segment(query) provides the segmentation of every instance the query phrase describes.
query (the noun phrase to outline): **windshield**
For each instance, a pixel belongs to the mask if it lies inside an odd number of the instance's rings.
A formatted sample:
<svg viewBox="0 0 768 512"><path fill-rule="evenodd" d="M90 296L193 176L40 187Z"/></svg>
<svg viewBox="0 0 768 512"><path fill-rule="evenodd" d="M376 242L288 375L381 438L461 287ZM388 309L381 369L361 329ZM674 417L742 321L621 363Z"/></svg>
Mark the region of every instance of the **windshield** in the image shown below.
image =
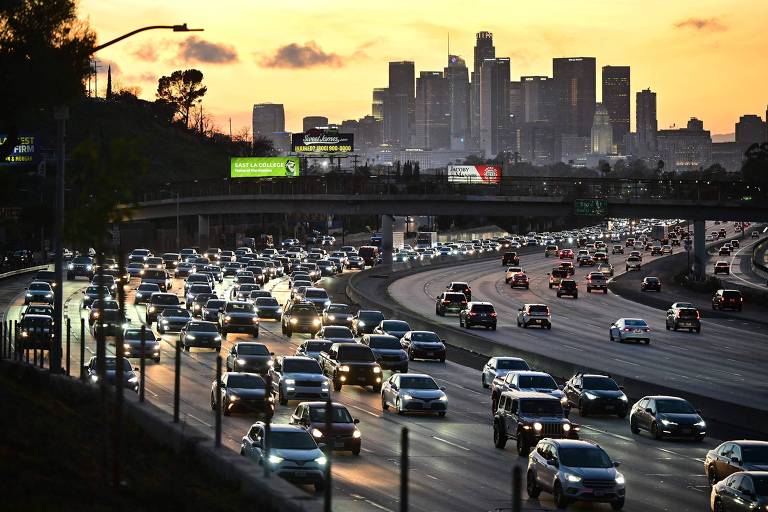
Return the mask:
<svg viewBox="0 0 768 512"><path fill-rule="evenodd" d="M400 344L399 340L393 337L369 337L369 346L373 349L385 349L398 350L402 348Z"/></svg>
<svg viewBox="0 0 768 512"><path fill-rule="evenodd" d="M205 306L206 308L213 309L218 309L224 306L226 302L227 301L221 300L208 300L208 301Z"/></svg>
<svg viewBox="0 0 768 512"><path fill-rule="evenodd" d="M373 354L369 348L364 346L359 346L352 344L345 344L338 349L339 355L339 360L348 361L371 362L375 361Z"/></svg>
<svg viewBox="0 0 768 512"><path fill-rule="evenodd" d="M659 278L649 277L644 280L648 283L650 283L655 284L659 282Z"/></svg>
<svg viewBox="0 0 768 512"><path fill-rule="evenodd" d="M313 359L312 360L298 359L286 359L283 363L283 373L300 373L321 374L322 372L318 362Z"/></svg>
<svg viewBox="0 0 768 512"><path fill-rule="evenodd" d="M607 377L585 377L583 380L583 388L586 390L603 390L618 391L619 389L618 385L611 379Z"/></svg>
<svg viewBox="0 0 768 512"><path fill-rule="evenodd" d="M742 294L738 291L731 291L727 290L723 292L723 297L731 299L735 298L739 298Z"/></svg>
<svg viewBox="0 0 768 512"><path fill-rule="evenodd" d="M185 317L190 318L191 316L190 312L187 310L179 308L170 308L165 310L160 314L166 317L172 316L177 317Z"/></svg>
<svg viewBox="0 0 768 512"><path fill-rule="evenodd" d="M286 432L282 431L271 431L269 443L271 449L311 450L317 449L317 445L309 433L303 430L299 431Z"/></svg>
<svg viewBox="0 0 768 512"><path fill-rule="evenodd" d="M562 416L562 406L558 400L554 399L550 400L540 399L529 399L520 401L520 412L524 414L528 414L540 416Z"/></svg>
<svg viewBox="0 0 768 512"><path fill-rule="evenodd" d="M324 290L310 289L305 291L305 296L308 298L328 298L327 292Z"/></svg>
<svg viewBox="0 0 768 512"><path fill-rule="evenodd" d="M557 389L557 385L550 375L530 375L526 376L524 375L519 377L518 382L518 387L524 389L531 388L552 390Z"/></svg>
<svg viewBox="0 0 768 512"><path fill-rule="evenodd" d="M143 275L142 278L145 279L165 279L166 275L165 271L161 270L145 270Z"/></svg>
<svg viewBox="0 0 768 512"><path fill-rule="evenodd" d="M402 331L409 331L410 327L408 323L403 321L392 320L388 320L383 322L383 330Z"/></svg>
<svg viewBox="0 0 768 512"><path fill-rule="evenodd" d="M203 284L196 284L189 287L189 293L211 293L210 286Z"/></svg>
<svg viewBox="0 0 768 512"><path fill-rule="evenodd" d="M549 310L547 306L541 305L533 305L529 307L529 309L530 313L535 314L549 314Z"/></svg>
<svg viewBox="0 0 768 512"><path fill-rule="evenodd" d="M227 381L227 386L231 388L252 389L261 389L265 388L265 384L262 378L257 375L250 375L242 374L234 375L230 374Z"/></svg>
<svg viewBox="0 0 768 512"><path fill-rule="evenodd" d="M349 306L332 304L326 309L330 313L348 313L351 311L350 310Z"/></svg>
<svg viewBox="0 0 768 512"><path fill-rule="evenodd" d="M332 342L328 341L327 342L323 341L314 341L306 343L306 351L313 352L319 352L328 350L332 344Z"/></svg>
<svg viewBox="0 0 768 512"><path fill-rule="evenodd" d="M168 305L173 304L178 305L179 301L178 297L175 295L167 295L153 294L151 298L152 303L162 305Z"/></svg>
<svg viewBox="0 0 768 512"><path fill-rule="evenodd" d="M353 419L345 407L335 406L332 409L332 423L352 423ZM322 423L326 421L326 411L325 407L312 407L310 410L310 420L313 422Z"/></svg>
<svg viewBox="0 0 768 512"><path fill-rule="evenodd" d="M29 285L29 290L36 291L51 291L51 288L49 284L45 283L33 283Z"/></svg>
<svg viewBox="0 0 768 512"><path fill-rule="evenodd" d="M754 484L757 496L768 496L768 478L762 477L752 476L752 480Z"/></svg>
<svg viewBox="0 0 768 512"><path fill-rule="evenodd" d="M558 451L561 464L568 467L589 468L609 468L613 467L612 462L606 453L601 449L596 447L570 448L561 447Z"/></svg>
<svg viewBox="0 0 768 512"><path fill-rule="evenodd" d="M36 328L43 327L48 327L52 324L52 320L48 317L42 318L37 318L26 316L22 319L21 325L25 328L36 327Z"/></svg>
<svg viewBox="0 0 768 512"><path fill-rule="evenodd" d="M631 319L627 319L623 322L626 326L635 327L645 327L647 326L646 322L642 320Z"/></svg>
<svg viewBox="0 0 768 512"><path fill-rule="evenodd" d="M93 286L89 286L86 290L86 294L93 295L94 295L98 294L100 290L99 289L100 287ZM109 296L110 292L105 288L101 286L101 289L105 296Z"/></svg>
<svg viewBox="0 0 768 512"><path fill-rule="evenodd" d="M92 264L92 259L89 257L76 257L73 259L73 263L78 264Z"/></svg>
<svg viewBox="0 0 768 512"><path fill-rule="evenodd" d="M768 444L764 445L750 446L749 445L741 446L743 462L748 463L759 463L762 465L768 463Z"/></svg>
<svg viewBox="0 0 768 512"><path fill-rule="evenodd" d="M278 300L272 297L260 297L256 299L256 305L259 306L277 306L279 305Z"/></svg>
<svg viewBox="0 0 768 512"><path fill-rule="evenodd" d="M124 340L141 340L141 329L126 329L124 332ZM152 331L147 329L145 332L145 342L151 342L156 341L155 335Z"/></svg>
<svg viewBox="0 0 768 512"><path fill-rule="evenodd" d="M440 338L435 333L431 332L412 332L411 335L411 341L420 342L438 343L441 342Z"/></svg>
<svg viewBox="0 0 768 512"><path fill-rule="evenodd" d="M187 326L187 331L206 332L218 332L216 325L208 322L190 322Z"/></svg>
<svg viewBox="0 0 768 512"><path fill-rule="evenodd" d="M696 309L693 309L688 308L684 309L680 309L679 311L679 315L680 317L691 318L696 318L698 314Z"/></svg>
<svg viewBox="0 0 768 512"><path fill-rule="evenodd" d="M494 307L491 305L475 304L472 308L473 313L474 312L483 313L489 313L494 312Z"/></svg>
<svg viewBox="0 0 768 512"><path fill-rule="evenodd" d="M400 387L403 389L434 390L440 389L432 378L426 377L400 377Z"/></svg>
<svg viewBox="0 0 768 512"><path fill-rule="evenodd" d="M373 311L361 311L358 315L359 319L369 323L377 323L384 320L384 316L381 312Z"/></svg>
<svg viewBox="0 0 768 512"><path fill-rule="evenodd" d="M225 312L254 313L254 306L249 303L239 303L231 302L226 304Z"/></svg>
<svg viewBox="0 0 768 512"><path fill-rule="evenodd" d="M528 364L524 360L506 359L497 360L497 369L508 370L528 370L529 368Z"/></svg>
<svg viewBox="0 0 768 512"><path fill-rule="evenodd" d="M664 399L660 400L656 400L656 404L658 413L681 414L696 414L695 410L687 401L681 400L667 400Z"/></svg>
<svg viewBox="0 0 768 512"><path fill-rule="evenodd" d="M265 345L259 344L237 344L237 353L240 355L254 355L265 356L270 355L269 351Z"/></svg>
<svg viewBox="0 0 768 512"><path fill-rule="evenodd" d="M107 357L105 361L105 366L106 370L116 370L116 358L112 357ZM127 359L123 359L123 370L126 372L132 372L133 370L130 361ZM92 368L98 368L98 362L95 358L94 360Z"/></svg>
<svg viewBox="0 0 768 512"><path fill-rule="evenodd" d="M334 338L352 338L354 337L351 331L347 327L339 326L330 326L324 328L323 333L325 337Z"/></svg>
<svg viewBox="0 0 768 512"><path fill-rule="evenodd" d="M146 292L156 291L160 291L159 285L152 283L146 283L144 284L140 284L137 289L137 291Z"/></svg>

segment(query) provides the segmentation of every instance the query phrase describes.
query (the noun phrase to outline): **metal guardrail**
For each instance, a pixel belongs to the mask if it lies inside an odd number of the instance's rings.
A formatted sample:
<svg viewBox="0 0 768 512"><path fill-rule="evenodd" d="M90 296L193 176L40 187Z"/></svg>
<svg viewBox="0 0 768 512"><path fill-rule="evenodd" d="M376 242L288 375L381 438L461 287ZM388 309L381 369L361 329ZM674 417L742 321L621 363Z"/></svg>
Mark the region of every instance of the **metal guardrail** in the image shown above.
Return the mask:
<svg viewBox="0 0 768 512"><path fill-rule="evenodd" d="M728 201L752 205L768 199L768 187L738 181L715 181L672 179L624 179L557 177L526 177L504 176L498 184L482 184L475 181L459 182L451 181L445 176L423 176L411 179L392 176L365 177L346 174L331 174L322 176L305 176L293 178L225 179L198 180L168 184L167 188L156 189L139 195L136 199L140 202L216 196L259 195L401 195L511 196L550 197L569 199L582 198L600 198L631 201L640 199L651 200Z"/></svg>
<svg viewBox="0 0 768 512"><path fill-rule="evenodd" d="M767 249L768 251L768 237L760 241L756 244L753 250L752 257L752 265L763 272L768 273L768 267L762 262L766 261L764 256ZM763 257L761 261L759 261L758 254L762 255Z"/></svg>

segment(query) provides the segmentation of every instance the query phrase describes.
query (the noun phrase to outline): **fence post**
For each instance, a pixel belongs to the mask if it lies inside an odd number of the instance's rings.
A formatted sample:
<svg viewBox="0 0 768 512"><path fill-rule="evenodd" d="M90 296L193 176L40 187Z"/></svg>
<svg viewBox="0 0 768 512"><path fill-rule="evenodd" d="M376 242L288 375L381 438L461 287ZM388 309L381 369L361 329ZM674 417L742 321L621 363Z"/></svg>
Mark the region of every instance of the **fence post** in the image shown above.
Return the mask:
<svg viewBox="0 0 768 512"><path fill-rule="evenodd" d="M66 367L65 365L66 371L66 375L70 376L71 363L70 362L71 338L71 321L69 317L67 317L66 322Z"/></svg>
<svg viewBox="0 0 768 512"><path fill-rule="evenodd" d="M145 362L146 334L146 326L142 325L141 329L140 346L140 371L139 380L140 378L139 387L139 401L144 403L145 397Z"/></svg>
<svg viewBox="0 0 768 512"><path fill-rule="evenodd" d="M400 473L400 512L407 512L409 506L408 501L408 483L409 463L408 427L403 427L401 431L401 450Z"/></svg>
<svg viewBox="0 0 768 512"><path fill-rule="evenodd" d="M512 479L512 512L521 512L522 502L522 472L520 466L515 466L513 470Z"/></svg>
<svg viewBox="0 0 768 512"><path fill-rule="evenodd" d="M216 362L216 392L214 405L215 407L215 447L218 448L221 446L222 420L221 399L221 387L222 359L221 355L217 355Z"/></svg>
<svg viewBox="0 0 768 512"><path fill-rule="evenodd" d="M326 443L325 449L326 453L326 460L324 491L324 512L331 512L332 508L332 471L333 434L332 411L333 406L330 393L325 406L325 429L324 436Z"/></svg>
<svg viewBox="0 0 768 512"><path fill-rule="evenodd" d="M80 321L81 325L80 326L80 378L82 381L86 381L85 368L85 360L84 362L85 354L85 342L86 344L85 335L85 319L81 317Z"/></svg>
<svg viewBox="0 0 768 512"><path fill-rule="evenodd" d="M179 420L180 391L180 376L181 354L181 347L180 340L177 340L175 344L175 364L174 387L173 417L173 422L178 424Z"/></svg>
<svg viewBox="0 0 768 512"><path fill-rule="evenodd" d="M0 358L5 358L6 354L6 341L5 334L6 336L5 324L4 320L0 325Z"/></svg>

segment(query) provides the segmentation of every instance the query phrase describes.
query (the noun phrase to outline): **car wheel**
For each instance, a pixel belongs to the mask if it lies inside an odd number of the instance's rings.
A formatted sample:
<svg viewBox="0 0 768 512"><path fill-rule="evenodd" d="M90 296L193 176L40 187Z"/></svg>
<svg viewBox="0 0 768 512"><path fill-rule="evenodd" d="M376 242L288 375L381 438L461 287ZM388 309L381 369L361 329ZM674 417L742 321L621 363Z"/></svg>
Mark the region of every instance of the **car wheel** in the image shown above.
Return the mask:
<svg viewBox="0 0 768 512"><path fill-rule="evenodd" d="M230 416L230 414L231 414L228 406L223 406L222 411L223 415L226 416Z"/></svg>
<svg viewBox="0 0 768 512"><path fill-rule="evenodd" d="M414 360L414 356L413 351L409 349L408 353L408 357L409 361L413 361Z"/></svg>
<svg viewBox="0 0 768 512"><path fill-rule="evenodd" d="M381 392L382 386L382 384L381 383L377 383L372 386L373 391L377 393Z"/></svg>
<svg viewBox="0 0 768 512"><path fill-rule="evenodd" d="M654 439L658 440L662 439L663 435L656 422L651 423L651 434Z"/></svg>
<svg viewBox="0 0 768 512"><path fill-rule="evenodd" d="M494 446L499 449L503 449L506 445L507 439L506 435L503 431L502 427L498 421L494 423L493 440L494 438Z"/></svg>
<svg viewBox="0 0 768 512"><path fill-rule="evenodd" d="M184 343L183 347L186 352L189 352L190 350L190 346L189 346L185 344Z"/></svg>
<svg viewBox="0 0 768 512"><path fill-rule="evenodd" d="M622 510L625 502L624 498L611 502L611 509L617 511Z"/></svg>
<svg viewBox="0 0 768 512"><path fill-rule="evenodd" d="M640 430L635 423L634 419L630 418L630 429L633 434L639 434L640 432Z"/></svg>
<svg viewBox="0 0 768 512"><path fill-rule="evenodd" d="M668 322L665 322L665 327L668 332L670 330L670 326Z"/></svg>
<svg viewBox="0 0 768 512"><path fill-rule="evenodd" d="M342 383L338 381L334 380L333 385L334 392L340 392L342 388Z"/></svg>
<svg viewBox="0 0 768 512"><path fill-rule="evenodd" d="M522 323L522 327L524 328L528 328L528 324L527 323L523 321Z"/></svg>
<svg viewBox="0 0 768 512"><path fill-rule="evenodd" d="M156 363L160 363L160 357L157 357L152 360Z"/></svg>
<svg viewBox="0 0 768 512"><path fill-rule="evenodd" d="M516 445L517 452L519 456L527 457L530 451L530 448L521 431L517 436Z"/></svg>
<svg viewBox="0 0 768 512"><path fill-rule="evenodd" d="M359 456L361 451L361 449L359 446L352 449L352 454L356 456Z"/></svg>
<svg viewBox="0 0 768 512"><path fill-rule="evenodd" d="M562 488L561 484L558 482L554 485L553 496L555 504L558 509L565 509L569 503L569 499L565 495Z"/></svg>
<svg viewBox="0 0 768 512"><path fill-rule="evenodd" d="M398 398L396 402L395 407L396 410L398 415L404 415L404 411L402 408L402 403L400 399Z"/></svg>
<svg viewBox="0 0 768 512"><path fill-rule="evenodd" d="M708 483L711 487L720 481L719 480L715 467L712 465L710 465L707 470L707 477Z"/></svg>
<svg viewBox="0 0 768 512"><path fill-rule="evenodd" d="M389 405L387 404L385 399L382 394L381 401L382 410L386 411L389 409Z"/></svg>
<svg viewBox="0 0 768 512"><path fill-rule="evenodd" d="M725 512L725 508L723 504L721 499L719 497L715 499L713 506L713 512Z"/></svg>
<svg viewBox="0 0 768 512"><path fill-rule="evenodd" d="M613 342L614 341L614 337L612 331L609 331L609 341Z"/></svg>
<svg viewBox="0 0 768 512"><path fill-rule="evenodd" d="M286 332L286 336L290 338L292 337L292 332L291 330L287 330Z"/></svg>
<svg viewBox="0 0 768 512"><path fill-rule="evenodd" d="M650 339L645 339L647 340L644 340L645 345L649 345L650 341Z"/></svg>
<svg viewBox="0 0 768 512"><path fill-rule="evenodd" d="M540 495L541 491L537 484L535 479L535 475L532 471L528 471L526 481L526 487L527 493L530 498L535 499Z"/></svg>
<svg viewBox="0 0 768 512"><path fill-rule="evenodd" d="M701 328L699 327L695 329L695 331L697 334L701 332Z"/></svg>
<svg viewBox="0 0 768 512"><path fill-rule="evenodd" d="M441 417L445 417L446 415L446 411L440 411L442 412L438 412L438 416Z"/></svg>
<svg viewBox="0 0 768 512"><path fill-rule="evenodd" d="M215 410L215 399L213 394L211 394L210 400L210 404L211 410Z"/></svg>
<svg viewBox="0 0 768 512"><path fill-rule="evenodd" d="M551 324L547 324L546 328L549 330L551 330L552 327Z"/></svg>

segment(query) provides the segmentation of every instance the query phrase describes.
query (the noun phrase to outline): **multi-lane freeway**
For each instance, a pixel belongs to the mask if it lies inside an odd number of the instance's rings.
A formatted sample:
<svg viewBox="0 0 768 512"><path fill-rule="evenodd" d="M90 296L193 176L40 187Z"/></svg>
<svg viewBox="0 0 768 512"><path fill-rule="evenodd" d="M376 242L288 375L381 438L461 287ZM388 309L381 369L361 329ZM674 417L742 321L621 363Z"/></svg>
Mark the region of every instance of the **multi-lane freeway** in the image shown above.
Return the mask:
<svg viewBox="0 0 768 512"><path fill-rule="evenodd" d="M597 362L608 371L634 375L725 397L738 403L749 397L749 405L766 407L765 383L751 377L765 362L765 355L750 349L750 342L763 343L766 336L705 318L703 334L665 333L657 312L612 295L582 294L578 300L557 299L542 281L554 261L537 254L525 257L522 264L534 282L529 292L506 288L498 259L466 264L454 268L423 272L396 282L390 292L407 306L439 322L456 323L454 318L434 318L434 296L451 280L469 280L476 298L492 300L500 314L498 332L474 331L512 348L519 346L527 350L564 351L568 357L592 366ZM360 421L364 445L360 457L340 453L333 459L335 510L398 510L399 444L401 426L409 427L411 439L410 467L411 509L428 511L504 509L510 507L511 475L513 466L525 467L526 460L517 456L512 447L502 451L493 447L489 393L480 386L479 371L450 361L445 363L411 362L411 371L430 373L449 394L449 411L447 417L402 416L382 411L379 395L356 387L344 387L333 399L342 402ZM707 449L721 441L709 438L702 444L653 441L648 435L632 436L626 421L604 417L581 418L575 410L571 419L582 425L582 437L599 442L614 459L621 461L628 487L625 511L702 510L707 506L708 491L701 461ZM181 419L213 435L213 416L208 402L215 369L215 352L195 349L182 354ZM172 412L174 349L178 334L164 334L160 364L147 363L147 399L157 406ZM607 325L621 315L645 317L655 330L651 346L622 346L607 342ZM551 332L515 328L513 315L521 302L546 302L553 306L555 325ZM278 324L263 320L259 339L278 355L292 354L307 335L282 336ZM240 439L255 418L249 415L235 415L223 418L223 441L226 447L239 451ZM67 314L75 327L88 311L81 308L80 293L87 281L66 282L63 290ZM5 292L17 291L7 318L18 318L26 279L6 281ZM95 341L89 332L82 341L74 328L72 368L78 368L79 342L86 343L86 360L95 350ZM133 306L135 279L127 297L128 315L134 325L142 324L145 306ZM526 510L555 509L550 496L544 493L538 500L526 499ZM287 301L288 287L284 278L267 284L281 303ZM274 422L286 422L296 403L278 407ZM235 342L250 338L245 335L230 335L223 346L223 353ZM332 281L344 278L324 278L319 284L331 290L340 288ZM731 362L723 363L723 346L735 351ZM232 282L227 279L218 291L226 297ZM184 281L174 279L173 290L179 294ZM601 508L577 503L573 510ZM107 351L115 353L112 341Z"/></svg>

